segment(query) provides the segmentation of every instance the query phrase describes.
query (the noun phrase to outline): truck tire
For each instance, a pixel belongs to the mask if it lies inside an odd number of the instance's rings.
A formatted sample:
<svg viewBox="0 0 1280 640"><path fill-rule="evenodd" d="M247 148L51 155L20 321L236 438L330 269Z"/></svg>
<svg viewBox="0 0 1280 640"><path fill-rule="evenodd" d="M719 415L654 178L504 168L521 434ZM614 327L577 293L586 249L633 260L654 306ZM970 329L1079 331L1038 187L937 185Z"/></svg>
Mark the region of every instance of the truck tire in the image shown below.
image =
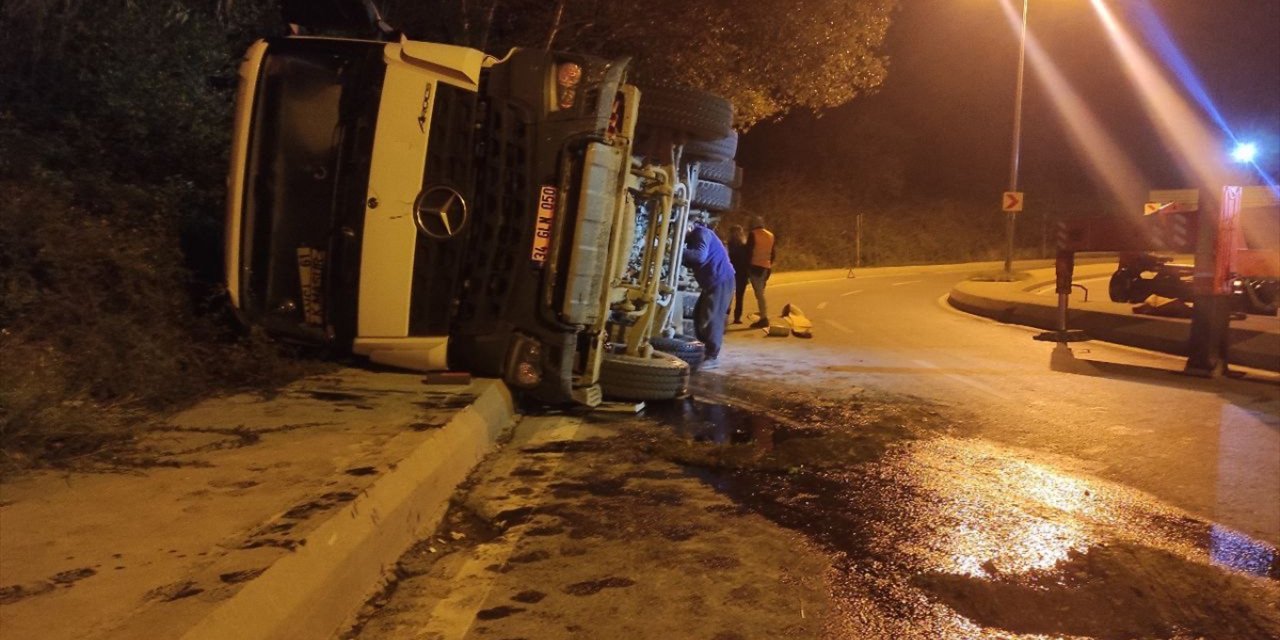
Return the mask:
<svg viewBox="0 0 1280 640"><path fill-rule="evenodd" d="M699 163L698 178L704 180L717 183L736 189L741 187L743 174L742 170L732 159L723 161L708 161Z"/></svg>
<svg viewBox="0 0 1280 640"><path fill-rule="evenodd" d="M692 319L694 316L695 305L701 293L697 291L682 291L678 294L682 296L682 318Z"/></svg>
<svg viewBox="0 0 1280 640"><path fill-rule="evenodd" d="M738 144L738 135L736 131L730 131L726 136L709 140L691 140L685 143L683 150L683 157L689 160L719 162L733 160L736 155L736 151Z"/></svg>
<svg viewBox="0 0 1280 640"><path fill-rule="evenodd" d="M1273 280L1257 279L1247 279L1244 285L1243 293L1246 303L1246 311L1251 314L1273 316L1277 315L1280 297L1276 294L1280 293L1280 284Z"/></svg>
<svg viewBox="0 0 1280 640"><path fill-rule="evenodd" d="M1110 298L1113 302L1137 304L1147 299L1152 293L1150 283L1137 272L1122 268L1116 271L1110 279L1108 292Z"/></svg>
<svg viewBox="0 0 1280 640"><path fill-rule="evenodd" d="M734 189L722 184L699 179L692 201L693 206L702 208L712 212L724 212L734 209Z"/></svg>
<svg viewBox="0 0 1280 640"><path fill-rule="evenodd" d="M681 329L682 333L686 335L696 335L696 322L691 318L686 318L680 321Z"/></svg>
<svg viewBox="0 0 1280 640"><path fill-rule="evenodd" d="M1128 269L1118 269L1110 278L1108 291L1109 297L1113 302L1122 303L1128 303L1132 287L1132 283L1134 276Z"/></svg>
<svg viewBox="0 0 1280 640"><path fill-rule="evenodd" d="M686 394L690 370L688 364L675 356L655 350L650 358L642 358L620 354L604 353L600 374L600 382L603 393L606 397L630 400L671 400Z"/></svg>
<svg viewBox="0 0 1280 640"><path fill-rule="evenodd" d="M656 336L650 339L650 343L653 348L659 351L673 355L687 363L691 371L696 371L705 359L705 344L696 339L681 335L677 335L671 338Z"/></svg>
<svg viewBox="0 0 1280 640"><path fill-rule="evenodd" d="M701 90L685 87L642 87L637 125L639 129L664 130L676 132L697 140L719 140L729 135L732 129L733 117L732 103L720 96Z"/></svg>

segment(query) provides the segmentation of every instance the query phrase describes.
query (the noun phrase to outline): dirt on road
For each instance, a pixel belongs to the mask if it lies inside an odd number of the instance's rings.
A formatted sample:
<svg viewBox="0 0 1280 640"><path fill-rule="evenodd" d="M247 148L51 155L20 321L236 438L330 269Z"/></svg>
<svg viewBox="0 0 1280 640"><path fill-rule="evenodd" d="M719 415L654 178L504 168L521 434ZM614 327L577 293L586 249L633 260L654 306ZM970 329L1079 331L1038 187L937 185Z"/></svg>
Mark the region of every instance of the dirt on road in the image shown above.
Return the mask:
<svg viewBox="0 0 1280 640"><path fill-rule="evenodd" d="M695 398L633 416L610 414L526 418L509 446L485 463L458 497L444 527L400 560L395 584L368 606L354 638L501 638L1049 638L1280 638L1280 562L1274 547L1159 503L1140 491L1060 471L1051 460L968 437L967 416L906 398L878 395L862 389L795 390L771 382L765 388L705 375Z"/></svg>

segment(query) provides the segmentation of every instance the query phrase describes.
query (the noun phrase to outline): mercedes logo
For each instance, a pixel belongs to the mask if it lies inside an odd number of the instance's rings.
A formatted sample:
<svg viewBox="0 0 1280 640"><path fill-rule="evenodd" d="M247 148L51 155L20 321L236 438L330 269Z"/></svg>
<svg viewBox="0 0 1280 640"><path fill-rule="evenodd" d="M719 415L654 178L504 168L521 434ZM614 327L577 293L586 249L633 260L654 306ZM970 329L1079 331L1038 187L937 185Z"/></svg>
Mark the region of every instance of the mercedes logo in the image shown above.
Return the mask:
<svg viewBox="0 0 1280 640"><path fill-rule="evenodd" d="M462 231L468 219L467 203L461 194L453 188L442 186L436 186L421 192L414 203L414 221L421 232L434 239L445 240L453 237Z"/></svg>

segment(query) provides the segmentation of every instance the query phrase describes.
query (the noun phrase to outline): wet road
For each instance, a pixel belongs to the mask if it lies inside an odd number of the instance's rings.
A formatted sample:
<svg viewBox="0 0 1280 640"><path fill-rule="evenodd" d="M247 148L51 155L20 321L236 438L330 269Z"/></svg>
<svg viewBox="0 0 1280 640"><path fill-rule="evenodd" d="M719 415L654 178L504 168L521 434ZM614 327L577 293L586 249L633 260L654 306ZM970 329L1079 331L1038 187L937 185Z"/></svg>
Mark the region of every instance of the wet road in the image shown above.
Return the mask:
<svg viewBox="0 0 1280 640"><path fill-rule="evenodd" d="M763 378L823 388L856 386L907 394L968 412L965 420L975 436L1049 455L1063 469L1098 475L1150 493L1176 506L1274 543L1280 543L1280 376L1256 371L1242 380L1205 380L1178 375L1185 361L1180 358L1095 342L1076 343L1067 348L1031 340L1038 330L997 323L958 312L941 301L953 284L972 270L961 268L882 275L871 269L852 279L772 287L771 304L797 303L815 322L818 337L809 342L793 339L765 340L752 331L733 332L727 365L715 373L738 378L757 372Z"/></svg>
<svg viewBox="0 0 1280 640"><path fill-rule="evenodd" d="M460 493L442 527L401 560L393 588L370 603L355 638L870 638L874 639L1081 638L1267 639L1280 637L1280 556L1276 549L1280 453L1276 447L1280 394L1273 382L1181 378L1177 359L1090 343L1066 353L1030 340L1031 332L957 314L937 303L958 275L952 271L776 287L772 302L800 304L818 324L812 341L734 332L719 368L697 375L694 398L634 415L600 413L527 417L506 447L486 461Z"/></svg>

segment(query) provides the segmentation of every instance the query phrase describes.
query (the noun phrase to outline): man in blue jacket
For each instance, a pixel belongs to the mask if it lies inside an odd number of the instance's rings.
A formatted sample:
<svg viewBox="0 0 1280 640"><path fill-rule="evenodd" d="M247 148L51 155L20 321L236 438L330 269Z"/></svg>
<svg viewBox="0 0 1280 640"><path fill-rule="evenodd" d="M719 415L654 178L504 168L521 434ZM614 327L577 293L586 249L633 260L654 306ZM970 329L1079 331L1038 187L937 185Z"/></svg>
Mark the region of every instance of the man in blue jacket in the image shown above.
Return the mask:
<svg viewBox="0 0 1280 640"><path fill-rule="evenodd" d="M692 223L686 233L682 264L691 269L701 289L694 311L696 337L706 345L706 362L714 361L718 357L723 340L727 317L735 286L735 273L724 245L710 228Z"/></svg>

